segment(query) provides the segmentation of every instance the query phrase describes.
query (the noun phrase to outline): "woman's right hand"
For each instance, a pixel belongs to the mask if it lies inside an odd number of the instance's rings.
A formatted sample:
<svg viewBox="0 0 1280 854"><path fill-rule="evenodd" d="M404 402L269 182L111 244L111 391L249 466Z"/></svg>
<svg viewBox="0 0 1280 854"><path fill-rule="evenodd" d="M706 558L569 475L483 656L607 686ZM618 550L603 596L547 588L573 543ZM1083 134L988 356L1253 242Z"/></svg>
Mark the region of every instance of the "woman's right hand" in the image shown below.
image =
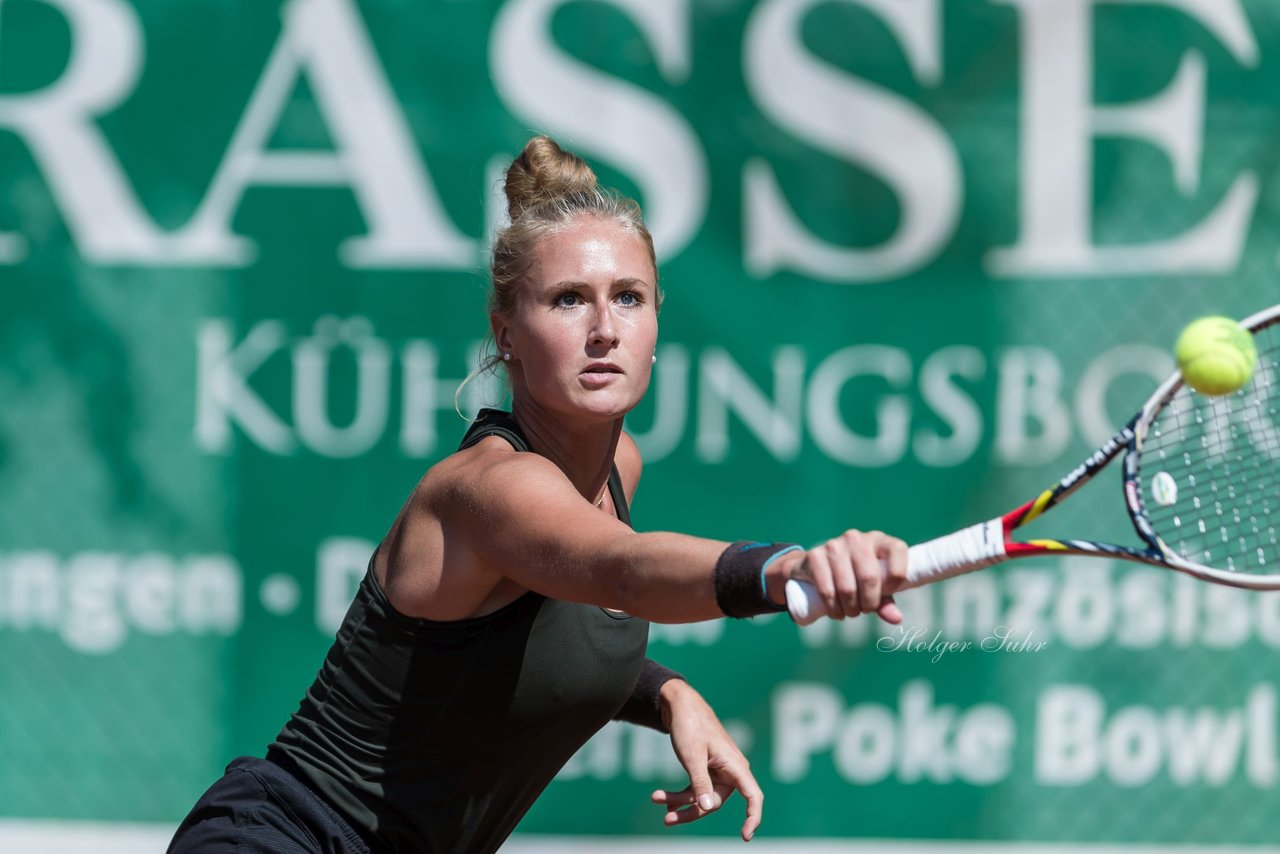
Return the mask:
<svg viewBox="0 0 1280 854"><path fill-rule="evenodd" d="M907 578L907 543L879 531L849 530L800 554L790 561L778 561L777 573L781 578L769 579L770 596L776 601L786 601L777 594L789 579L804 580L816 588L830 618L838 620L874 612L889 623L899 624L903 616L892 595Z"/></svg>

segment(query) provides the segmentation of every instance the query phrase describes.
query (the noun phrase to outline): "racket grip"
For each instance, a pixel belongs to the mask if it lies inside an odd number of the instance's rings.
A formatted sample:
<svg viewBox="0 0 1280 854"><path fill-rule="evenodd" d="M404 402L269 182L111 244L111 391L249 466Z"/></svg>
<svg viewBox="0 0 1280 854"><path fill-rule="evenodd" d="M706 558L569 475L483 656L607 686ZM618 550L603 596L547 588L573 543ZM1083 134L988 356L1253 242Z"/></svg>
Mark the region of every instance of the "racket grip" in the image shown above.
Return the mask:
<svg viewBox="0 0 1280 854"><path fill-rule="evenodd" d="M1001 561L1005 556L1005 545L1003 519L999 517L908 548L908 575L897 591L911 589L982 568ZM788 580L784 589L787 609L794 622L800 625L807 625L826 615L826 607L816 587L808 580L792 578ZM881 572L887 573L887 563L880 559Z"/></svg>
<svg viewBox="0 0 1280 854"><path fill-rule="evenodd" d="M793 621L798 625L805 626L813 623L826 614L826 607L816 587L810 581L792 578L787 581L784 588L787 609ZM887 573L887 565L883 558L880 562L882 571Z"/></svg>

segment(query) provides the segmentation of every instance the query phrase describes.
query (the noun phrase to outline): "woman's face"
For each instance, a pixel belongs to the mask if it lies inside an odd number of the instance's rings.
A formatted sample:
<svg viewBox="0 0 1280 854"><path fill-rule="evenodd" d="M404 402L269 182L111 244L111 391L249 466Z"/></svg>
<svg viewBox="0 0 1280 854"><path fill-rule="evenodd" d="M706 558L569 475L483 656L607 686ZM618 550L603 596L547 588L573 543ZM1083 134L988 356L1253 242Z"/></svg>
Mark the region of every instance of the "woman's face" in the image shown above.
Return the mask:
<svg viewBox="0 0 1280 854"><path fill-rule="evenodd" d="M500 351L512 353L508 366L514 395L551 411L597 420L619 419L640 401L648 387L657 334L657 277L644 242L614 222L582 215L560 232L538 243L531 275L521 288L513 318L493 317L495 338Z"/></svg>

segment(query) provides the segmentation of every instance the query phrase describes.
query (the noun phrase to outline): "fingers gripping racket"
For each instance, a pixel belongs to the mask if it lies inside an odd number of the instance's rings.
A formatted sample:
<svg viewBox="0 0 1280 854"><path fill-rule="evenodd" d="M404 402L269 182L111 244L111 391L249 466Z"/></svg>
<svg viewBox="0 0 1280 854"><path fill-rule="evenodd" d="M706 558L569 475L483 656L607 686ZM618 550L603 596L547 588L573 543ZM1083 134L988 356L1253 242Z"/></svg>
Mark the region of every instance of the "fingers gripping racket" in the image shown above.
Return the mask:
<svg viewBox="0 0 1280 854"><path fill-rule="evenodd" d="M1049 554L1073 554L1122 559L1174 569L1211 582L1255 590L1280 590L1280 393L1280 308L1279 304L1247 318L1240 324L1253 333L1259 361L1253 377L1240 391L1221 397L1205 397L1184 386L1179 372L1166 379L1131 421L1050 489L1004 515L909 548L907 579L899 590L918 587L1009 560ZM1123 498L1143 548L1091 541L1054 539L1012 540L1011 533L1055 507L1122 453ZM807 624L826 614L826 608L812 583L794 578L785 585L788 610L797 624Z"/></svg>

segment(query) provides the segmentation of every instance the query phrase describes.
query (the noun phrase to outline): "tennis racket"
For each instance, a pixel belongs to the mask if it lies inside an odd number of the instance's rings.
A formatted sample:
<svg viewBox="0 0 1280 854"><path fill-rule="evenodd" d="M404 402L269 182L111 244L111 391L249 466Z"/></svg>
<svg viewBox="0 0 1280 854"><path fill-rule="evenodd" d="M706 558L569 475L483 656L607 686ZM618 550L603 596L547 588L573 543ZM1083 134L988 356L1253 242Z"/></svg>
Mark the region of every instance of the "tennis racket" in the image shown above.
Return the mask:
<svg viewBox="0 0 1280 854"><path fill-rule="evenodd" d="M1053 554L1072 554L1122 559L1169 568L1212 582L1254 590L1280 590L1280 415L1277 388L1280 377L1280 308L1279 304L1246 318L1240 324L1253 333L1259 361L1252 378L1240 391L1220 397L1202 396L1184 385L1177 371L1162 383L1138 413L1125 426L1050 489L1004 515L909 548L907 579L900 589L911 589L1013 559ZM1123 453L1123 494L1128 513L1144 548L1086 540L1042 539L1015 541L1010 534L1055 507ZM814 585L792 578L785 586L788 610L797 624L806 625L827 613Z"/></svg>

